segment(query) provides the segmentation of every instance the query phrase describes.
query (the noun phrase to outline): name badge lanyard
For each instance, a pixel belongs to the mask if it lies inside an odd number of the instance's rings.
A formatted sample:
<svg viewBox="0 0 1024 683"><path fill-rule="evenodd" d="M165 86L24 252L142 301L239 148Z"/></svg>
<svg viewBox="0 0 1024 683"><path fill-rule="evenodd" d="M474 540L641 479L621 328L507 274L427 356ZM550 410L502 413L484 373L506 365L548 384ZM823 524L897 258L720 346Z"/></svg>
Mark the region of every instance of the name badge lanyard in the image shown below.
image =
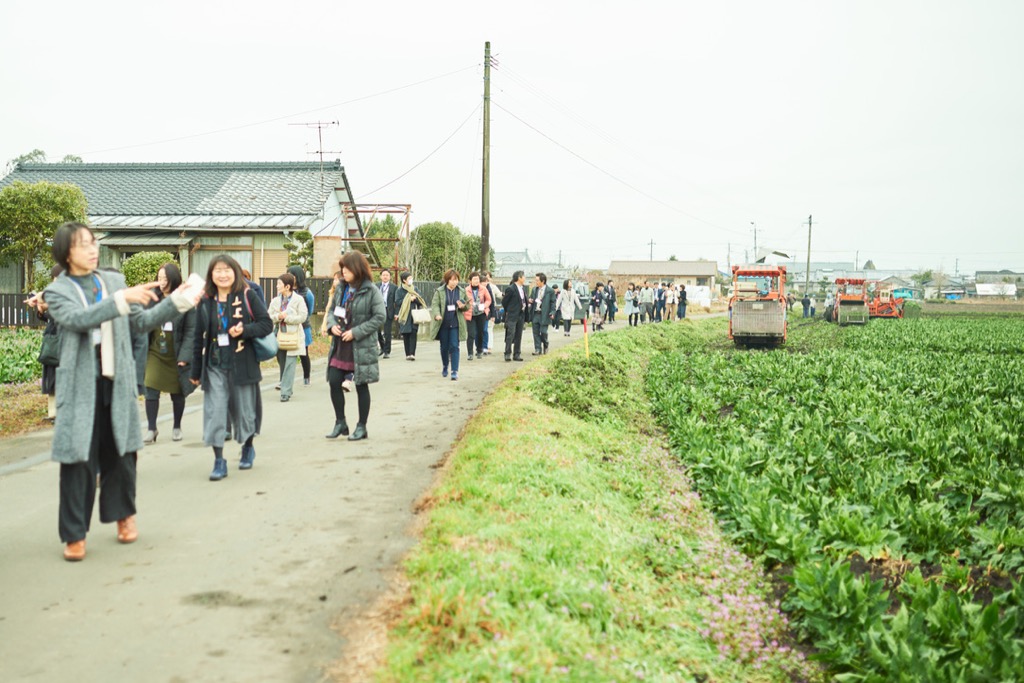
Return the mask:
<svg viewBox="0 0 1024 683"><path fill-rule="evenodd" d="M217 300L217 308L218 320L220 331L217 336L217 342L219 347L227 347L230 343L230 338L228 333L229 323L229 319L227 315L228 303Z"/></svg>
<svg viewBox="0 0 1024 683"><path fill-rule="evenodd" d="M92 276L94 283L93 292L95 303L100 303L103 298L103 293L101 283L95 272ZM98 346L101 343L102 335L100 328L95 328L91 330L91 339L94 346ZM85 307L89 306L84 290L79 282L72 278L71 281L78 289Z"/></svg>

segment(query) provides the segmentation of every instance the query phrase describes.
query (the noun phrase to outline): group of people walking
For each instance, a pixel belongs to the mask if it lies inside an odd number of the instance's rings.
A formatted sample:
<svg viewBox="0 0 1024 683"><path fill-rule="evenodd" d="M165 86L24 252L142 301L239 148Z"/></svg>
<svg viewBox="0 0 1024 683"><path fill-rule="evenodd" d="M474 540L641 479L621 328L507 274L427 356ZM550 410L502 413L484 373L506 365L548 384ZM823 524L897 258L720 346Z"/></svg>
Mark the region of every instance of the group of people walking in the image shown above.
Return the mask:
<svg viewBox="0 0 1024 683"><path fill-rule="evenodd" d="M172 408L171 440L181 441L185 398L200 386L203 390L202 440L213 452L212 482L228 477L227 441L240 446L238 468L245 471L254 467L263 414L261 362L277 356L280 402L291 401L300 364L304 386L310 383L311 316L316 306L301 267L294 266L277 278L275 295L267 305L261 289L231 256L220 254L210 261L203 284L184 283L181 271L173 261L161 266L154 282L128 287L121 273L98 268L98 243L89 226L70 222L57 229L53 242L54 278L49 287L28 301L47 322L44 345L60 350L44 373L43 390L55 398L50 403L54 417L53 458L60 463L59 531L67 561L81 561L98 486L101 523L116 522L119 542L136 541L136 461L143 444L157 441L161 394L168 394ZM528 285L524 271L516 272L507 287L496 286L487 273L470 272L464 284L458 270L449 270L428 301L414 286L411 273L402 272L394 284L387 269L376 283L369 262L356 250L340 257L319 331L331 341L325 372L335 419L327 439L365 440L371 403L370 385L380 380L380 359L391 357L393 329L402 339L406 360L415 362L420 325L429 325L429 338L438 343L442 377L458 381L464 342L466 361L480 361L494 350L494 325L504 322L504 361L521 361L525 324L531 323L534 356L548 353L552 325L570 334L573 319L589 320L597 328L615 318L614 283L598 283L592 292L567 280L550 286L545 273L536 273ZM346 414L347 394L356 393L356 423L351 430ZM146 430L143 435L135 404L141 390L145 399ZM631 282L625 299L629 316L635 289ZM140 336L143 340L144 363L139 360ZM579 290L590 296L586 309Z"/></svg>
<svg viewBox="0 0 1024 683"><path fill-rule="evenodd" d="M217 482L227 476L226 441L233 440L241 446L238 469L252 469L256 455L254 439L260 433L263 417L260 361L267 358L268 340L276 342L282 403L291 399L298 360L302 360L304 383L309 384L308 348L313 340L308 318L314 303L300 268L280 275L276 295L268 306L233 257L219 254L210 261L204 285L184 284L176 263L162 265L155 281L129 287L119 272L98 268L99 246L90 227L72 222L58 227L51 246L56 265L51 285L26 301L48 324L40 357L44 364L43 391L52 396L51 411L55 421L51 457L60 464L58 527L66 561L84 560L86 540L98 491L100 522L117 524L117 541L128 544L137 540L136 509L137 452L158 438L157 420L161 394L169 394L173 413L172 440L181 440L185 397L200 385L203 389L203 442L213 450L214 464L210 479ZM385 319L384 303L364 255L350 251L339 261L339 279L327 315L327 333L333 338L327 374L337 421L333 438L346 433L344 392L357 391L360 419L350 440L365 439L370 400L368 385L377 381L377 333ZM140 389L144 396L147 429L144 435L136 407ZM144 357L138 359L139 338L143 339Z"/></svg>
<svg viewBox="0 0 1024 683"><path fill-rule="evenodd" d="M635 326L649 322L664 322L686 318L687 296L685 285L680 285L658 282L653 285L645 280L639 286L632 282L628 283L624 297L626 304L626 311L630 325Z"/></svg>

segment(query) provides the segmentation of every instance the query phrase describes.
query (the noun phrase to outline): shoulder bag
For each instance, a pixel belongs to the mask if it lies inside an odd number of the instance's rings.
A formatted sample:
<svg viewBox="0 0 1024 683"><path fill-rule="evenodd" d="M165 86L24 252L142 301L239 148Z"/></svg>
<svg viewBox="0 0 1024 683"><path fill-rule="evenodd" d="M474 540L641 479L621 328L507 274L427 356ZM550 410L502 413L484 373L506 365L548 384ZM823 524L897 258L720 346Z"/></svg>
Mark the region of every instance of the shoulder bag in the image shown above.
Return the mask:
<svg viewBox="0 0 1024 683"><path fill-rule="evenodd" d="M60 338L58 334L49 335L43 334L41 348L38 357L38 361L44 365L56 367L59 365L60 343Z"/></svg>
<svg viewBox="0 0 1024 683"><path fill-rule="evenodd" d="M276 337L279 351L291 351L299 349L298 339L299 329L295 329L295 324L289 329L287 325L279 325Z"/></svg>
<svg viewBox="0 0 1024 683"><path fill-rule="evenodd" d="M272 332L262 337L254 337L252 340L257 360L261 362L275 358L278 352L279 348L277 337ZM248 295L250 290L247 286L242 294L252 321L253 315L251 307L248 300Z"/></svg>

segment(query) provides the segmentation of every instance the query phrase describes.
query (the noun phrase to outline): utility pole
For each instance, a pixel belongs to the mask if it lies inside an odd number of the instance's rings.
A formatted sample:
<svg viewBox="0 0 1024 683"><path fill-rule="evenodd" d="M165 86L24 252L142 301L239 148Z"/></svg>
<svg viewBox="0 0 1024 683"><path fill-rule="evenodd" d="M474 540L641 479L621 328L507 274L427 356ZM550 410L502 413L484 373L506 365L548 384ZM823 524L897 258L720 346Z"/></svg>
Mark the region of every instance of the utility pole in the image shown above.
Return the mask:
<svg viewBox="0 0 1024 683"><path fill-rule="evenodd" d="M653 239L649 242L650 250L650 261L653 261L653 247L655 243Z"/></svg>
<svg viewBox="0 0 1024 683"><path fill-rule="evenodd" d="M731 266L731 241L727 245L727 272L731 274L732 273Z"/></svg>
<svg viewBox="0 0 1024 683"><path fill-rule="evenodd" d="M812 215L809 215L808 222L808 234L807 257L807 265L805 275L805 285L804 292L809 291L810 264L811 262L811 243L812 221Z"/></svg>
<svg viewBox="0 0 1024 683"><path fill-rule="evenodd" d="M859 250L855 250L855 259L854 268L855 272L860 270L859 263Z"/></svg>
<svg viewBox="0 0 1024 683"><path fill-rule="evenodd" d="M490 41L485 42L484 69L483 125L482 197L481 238L481 260L480 267L483 271L488 269L489 261L489 240L490 236L489 221L489 185L490 163L490 72L491 62Z"/></svg>
<svg viewBox="0 0 1024 683"><path fill-rule="evenodd" d="M754 258L756 262L758 259L757 233L756 222L752 221L749 223L753 226L754 238Z"/></svg>

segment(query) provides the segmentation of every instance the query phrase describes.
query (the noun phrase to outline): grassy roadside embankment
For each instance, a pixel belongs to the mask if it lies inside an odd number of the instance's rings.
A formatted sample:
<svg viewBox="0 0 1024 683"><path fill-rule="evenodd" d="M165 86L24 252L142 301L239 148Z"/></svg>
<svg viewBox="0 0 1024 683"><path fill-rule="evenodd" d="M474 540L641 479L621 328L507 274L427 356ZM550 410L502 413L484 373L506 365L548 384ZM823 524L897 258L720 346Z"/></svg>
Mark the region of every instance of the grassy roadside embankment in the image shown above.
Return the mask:
<svg viewBox="0 0 1024 683"><path fill-rule="evenodd" d="M754 681L803 680L815 677L817 671L787 645L787 625L760 574L725 539L659 436L644 388L645 367L655 354L689 344L704 344L723 335L722 321L648 326L593 338L589 362L580 345L535 364L506 382L485 401L451 454L444 478L434 492L423 539L405 563L410 589L407 608L391 627L385 665L376 673L381 680L602 680Z"/></svg>

